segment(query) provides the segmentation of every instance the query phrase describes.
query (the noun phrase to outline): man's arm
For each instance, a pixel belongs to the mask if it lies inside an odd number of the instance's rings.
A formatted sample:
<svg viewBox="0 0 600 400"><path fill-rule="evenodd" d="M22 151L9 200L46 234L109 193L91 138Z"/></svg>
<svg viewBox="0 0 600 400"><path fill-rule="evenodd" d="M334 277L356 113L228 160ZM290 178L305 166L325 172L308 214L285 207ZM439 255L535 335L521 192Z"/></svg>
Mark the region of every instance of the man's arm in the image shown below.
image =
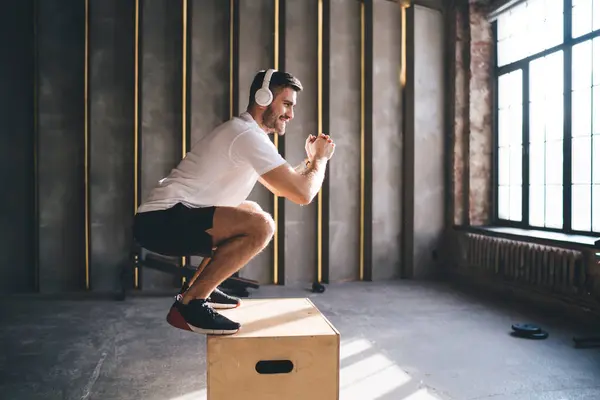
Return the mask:
<svg viewBox="0 0 600 400"><path fill-rule="evenodd" d="M307 157L302 163L301 163L294 168L294 169L296 172L301 174L302 173L307 169L310 163L310 162Z"/></svg>
<svg viewBox="0 0 600 400"><path fill-rule="evenodd" d="M307 157L302 163L293 168L296 173L300 174L304 173L307 169L310 163L310 162ZM280 196L282 195L272 186L269 183L264 180L262 176L259 177L259 182L275 195Z"/></svg>
<svg viewBox="0 0 600 400"><path fill-rule="evenodd" d="M272 192L278 196L286 198L300 205L306 205L310 203L319 191L322 185L324 178L328 159L323 157L315 159L307 165L303 163L304 168L299 168L300 166L293 168L287 163L266 173L259 178L260 182Z"/></svg>

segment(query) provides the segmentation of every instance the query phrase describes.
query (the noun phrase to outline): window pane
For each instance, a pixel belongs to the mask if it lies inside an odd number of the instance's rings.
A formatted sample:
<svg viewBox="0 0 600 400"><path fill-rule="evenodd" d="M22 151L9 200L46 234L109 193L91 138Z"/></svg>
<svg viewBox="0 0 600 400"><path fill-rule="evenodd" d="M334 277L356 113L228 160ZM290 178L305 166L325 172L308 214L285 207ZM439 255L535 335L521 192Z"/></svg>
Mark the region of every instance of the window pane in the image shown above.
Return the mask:
<svg viewBox="0 0 600 400"><path fill-rule="evenodd" d="M545 49L551 48L558 45L562 43L564 34L563 29L564 22L562 8L563 10L563 1L554 1L552 4L556 6L557 12L547 15L544 28L545 38Z"/></svg>
<svg viewBox="0 0 600 400"><path fill-rule="evenodd" d="M572 93L572 137L581 136L589 136L591 133L591 89L581 89Z"/></svg>
<svg viewBox="0 0 600 400"><path fill-rule="evenodd" d="M498 145L501 146L520 145L522 142L523 129L522 128L522 112L520 108L514 108L502 110L499 110L498 133Z"/></svg>
<svg viewBox="0 0 600 400"><path fill-rule="evenodd" d="M593 88L593 133L600 134L600 85Z"/></svg>
<svg viewBox="0 0 600 400"><path fill-rule="evenodd" d="M564 125L563 116L564 112L563 97L562 92L561 94L555 95L547 99L546 106L546 139L547 141L559 139L564 139Z"/></svg>
<svg viewBox="0 0 600 400"><path fill-rule="evenodd" d="M510 186L510 219L514 221L520 221L522 218L522 191L521 186Z"/></svg>
<svg viewBox="0 0 600 400"><path fill-rule="evenodd" d="M527 3L527 17L525 35L521 36L521 40L528 43L526 57L562 43L563 38L563 4L559 1L554 1L550 2L541 0L537 0L533 1L529 0Z"/></svg>
<svg viewBox="0 0 600 400"><path fill-rule="evenodd" d="M591 3L593 3L593 30L597 30L600 29L600 3L596 0L596 1Z"/></svg>
<svg viewBox="0 0 600 400"><path fill-rule="evenodd" d="M530 122L529 131L529 139L530 143L543 143L545 140L545 119L547 115L545 104L545 102L543 99L530 103L529 118Z"/></svg>
<svg viewBox="0 0 600 400"><path fill-rule="evenodd" d="M557 184L562 185L563 179L563 142L562 140L546 142L546 176L545 176L547 184Z"/></svg>
<svg viewBox="0 0 600 400"><path fill-rule="evenodd" d="M576 38L592 31L592 0L573 0L572 3L573 7L572 12L572 37Z"/></svg>
<svg viewBox="0 0 600 400"><path fill-rule="evenodd" d="M591 137L578 137L572 139L572 184L591 184L591 157L592 153L591 142Z"/></svg>
<svg viewBox="0 0 600 400"><path fill-rule="evenodd" d="M498 92L499 108L504 109L512 105L516 106L517 105L522 104L522 70L517 70L510 73L502 75L498 78Z"/></svg>
<svg viewBox="0 0 600 400"><path fill-rule="evenodd" d="M544 227L545 193L545 187L542 185L530 185L529 200L529 224L533 226Z"/></svg>
<svg viewBox="0 0 600 400"><path fill-rule="evenodd" d="M593 41L593 85L600 85L600 37L596 37ZM600 3L595 7L600 11Z"/></svg>
<svg viewBox="0 0 600 400"><path fill-rule="evenodd" d="M508 220L510 215L509 212L510 208L509 187L507 186L502 186L498 188L498 218L501 219Z"/></svg>
<svg viewBox="0 0 600 400"><path fill-rule="evenodd" d="M510 181L509 182L510 172L510 148L506 147L502 147L504 148L499 148L498 153L498 185L509 185Z"/></svg>
<svg viewBox="0 0 600 400"><path fill-rule="evenodd" d="M503 110L498 110L498 146L501 147L510 146L510 128L511 124L510 119L510 110L507 109Z"/></svg>
<svg viewBox="0 0 600 400"><path fill-rule="evenodd" d="M510 142L511 146L518 145L522 145L523 135L523 128L522 109L522 105L517 107L512 107L510 110Z"/></svg>
<svg viewBox="0 0 600 400"><path fill-rule="evenodd" d="M562 219L563 211L563 203L562 199L563 193L562 186L554 185L550 185L546 187L546 206L545 213L546 227L557 228L562 228L563 224L563 217Z"/></svg>
<svg viewBox="0 0 600 400"><path fill-rule="evenodd" d="M572 229L580 231L590 231L591 227L591 189L590 185L572 185Z"/></svg>
<svg viewBox="0 0 600 400"><path fill-rule="evenodd" d="M509 37L512 35L511 29L514 25L510 23L511 20L503 15L500 15L497 19L497 38L498 42L500 42Z"/></svg>
<svg viewBox="0 0 600 400"><path fill-rule="evenodd" d="M563 50L552 53L544 57L533 60L530 64L530 101L536 101L541 99L563 94L564 89L563 80L563 72L564 68L563 59Z"/></svg>
<svg viewBox="0 0 600 400"><path fill-rule="evenodd" d="M600 184L600 135L594 135L593 138L593 183Z"/></svg>
<svg viewBox="0 0 600 400"><path fill-rule="evenodd" d="M593 223L592 230L595 232L600 232L600 185L594 185L593 190L592 196L593 200Z"/></svg>
<svg viewBox="0 0 600 400"><path fill-rule="evenodd" d="M572 90L575 91L592 87L592 42L588 40L582 43L573 46L572 53Z"/></svg>
<svg viewBox="0 0 600 400"><path fill-rule="evenodd" d="M498 66L505 65L537 53L560 44L563 39L563 2L559 1L529 0L515 6L506 12L500 15L497 21L498 43Z"/></svg>
<svg viewBox="0 0 600 400"><path fill-rule="evenodd" d="M531 185L544 185L545 181L545 143L536 143L531 145L530 144L529 157L529 167L530 177L529 177Z"/></svg>
<svg viewBox="0 0 600 400"><path fill-rule="evenodd" d="M510 149L510 185L522 185L522 146L512 146Z"/></svg>

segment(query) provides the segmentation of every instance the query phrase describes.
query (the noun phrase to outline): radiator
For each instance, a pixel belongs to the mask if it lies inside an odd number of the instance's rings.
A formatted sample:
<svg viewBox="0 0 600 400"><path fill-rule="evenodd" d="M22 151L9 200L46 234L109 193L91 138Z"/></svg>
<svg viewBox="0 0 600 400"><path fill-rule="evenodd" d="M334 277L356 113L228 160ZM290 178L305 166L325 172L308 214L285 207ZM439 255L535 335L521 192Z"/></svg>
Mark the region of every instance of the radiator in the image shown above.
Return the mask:
<svg viewBox="0 0 600 400"><path fill-rule="evenodd" d="M537 286L541 288L568 293L575 293L583 291L586 279L585 256L581 251L523 241L495 237L473 233L466 233L461 236L460 243L461 267L485 274L490 274L501 277L506 280L521 282Z"/></svg>

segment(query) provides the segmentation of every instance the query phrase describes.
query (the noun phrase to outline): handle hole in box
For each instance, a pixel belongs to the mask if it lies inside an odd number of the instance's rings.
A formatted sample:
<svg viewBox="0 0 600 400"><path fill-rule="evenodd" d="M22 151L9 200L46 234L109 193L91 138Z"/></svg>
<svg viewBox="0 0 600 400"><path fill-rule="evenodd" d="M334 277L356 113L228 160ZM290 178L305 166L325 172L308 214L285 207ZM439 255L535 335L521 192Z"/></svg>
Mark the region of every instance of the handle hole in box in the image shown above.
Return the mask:
<svg viewBox="0 0 600 400"><path fill-rule="evenodd" d="M291 360L261 360L256 363L255 369L257 373L262 374L282 374L289 373L293 370L294 366Z"/></svg>

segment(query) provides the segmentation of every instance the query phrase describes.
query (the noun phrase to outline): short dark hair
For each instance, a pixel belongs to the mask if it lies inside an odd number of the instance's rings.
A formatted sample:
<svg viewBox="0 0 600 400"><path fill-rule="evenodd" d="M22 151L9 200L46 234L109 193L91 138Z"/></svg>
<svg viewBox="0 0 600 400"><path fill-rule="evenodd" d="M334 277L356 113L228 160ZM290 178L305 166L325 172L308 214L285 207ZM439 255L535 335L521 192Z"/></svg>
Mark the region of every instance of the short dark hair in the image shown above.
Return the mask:
<svg viewBox="0 0 600 400"><path fill-rule="evenodd" d="M271 76L269 87L275 97L281 89L289 87L298 92L303 90L300 80L289 73L280 71L275 71ZM255 94L262 86L266 71L261 69L255 76L251 85L249 95L248 108L256 104L255 101Z"/></svg>

